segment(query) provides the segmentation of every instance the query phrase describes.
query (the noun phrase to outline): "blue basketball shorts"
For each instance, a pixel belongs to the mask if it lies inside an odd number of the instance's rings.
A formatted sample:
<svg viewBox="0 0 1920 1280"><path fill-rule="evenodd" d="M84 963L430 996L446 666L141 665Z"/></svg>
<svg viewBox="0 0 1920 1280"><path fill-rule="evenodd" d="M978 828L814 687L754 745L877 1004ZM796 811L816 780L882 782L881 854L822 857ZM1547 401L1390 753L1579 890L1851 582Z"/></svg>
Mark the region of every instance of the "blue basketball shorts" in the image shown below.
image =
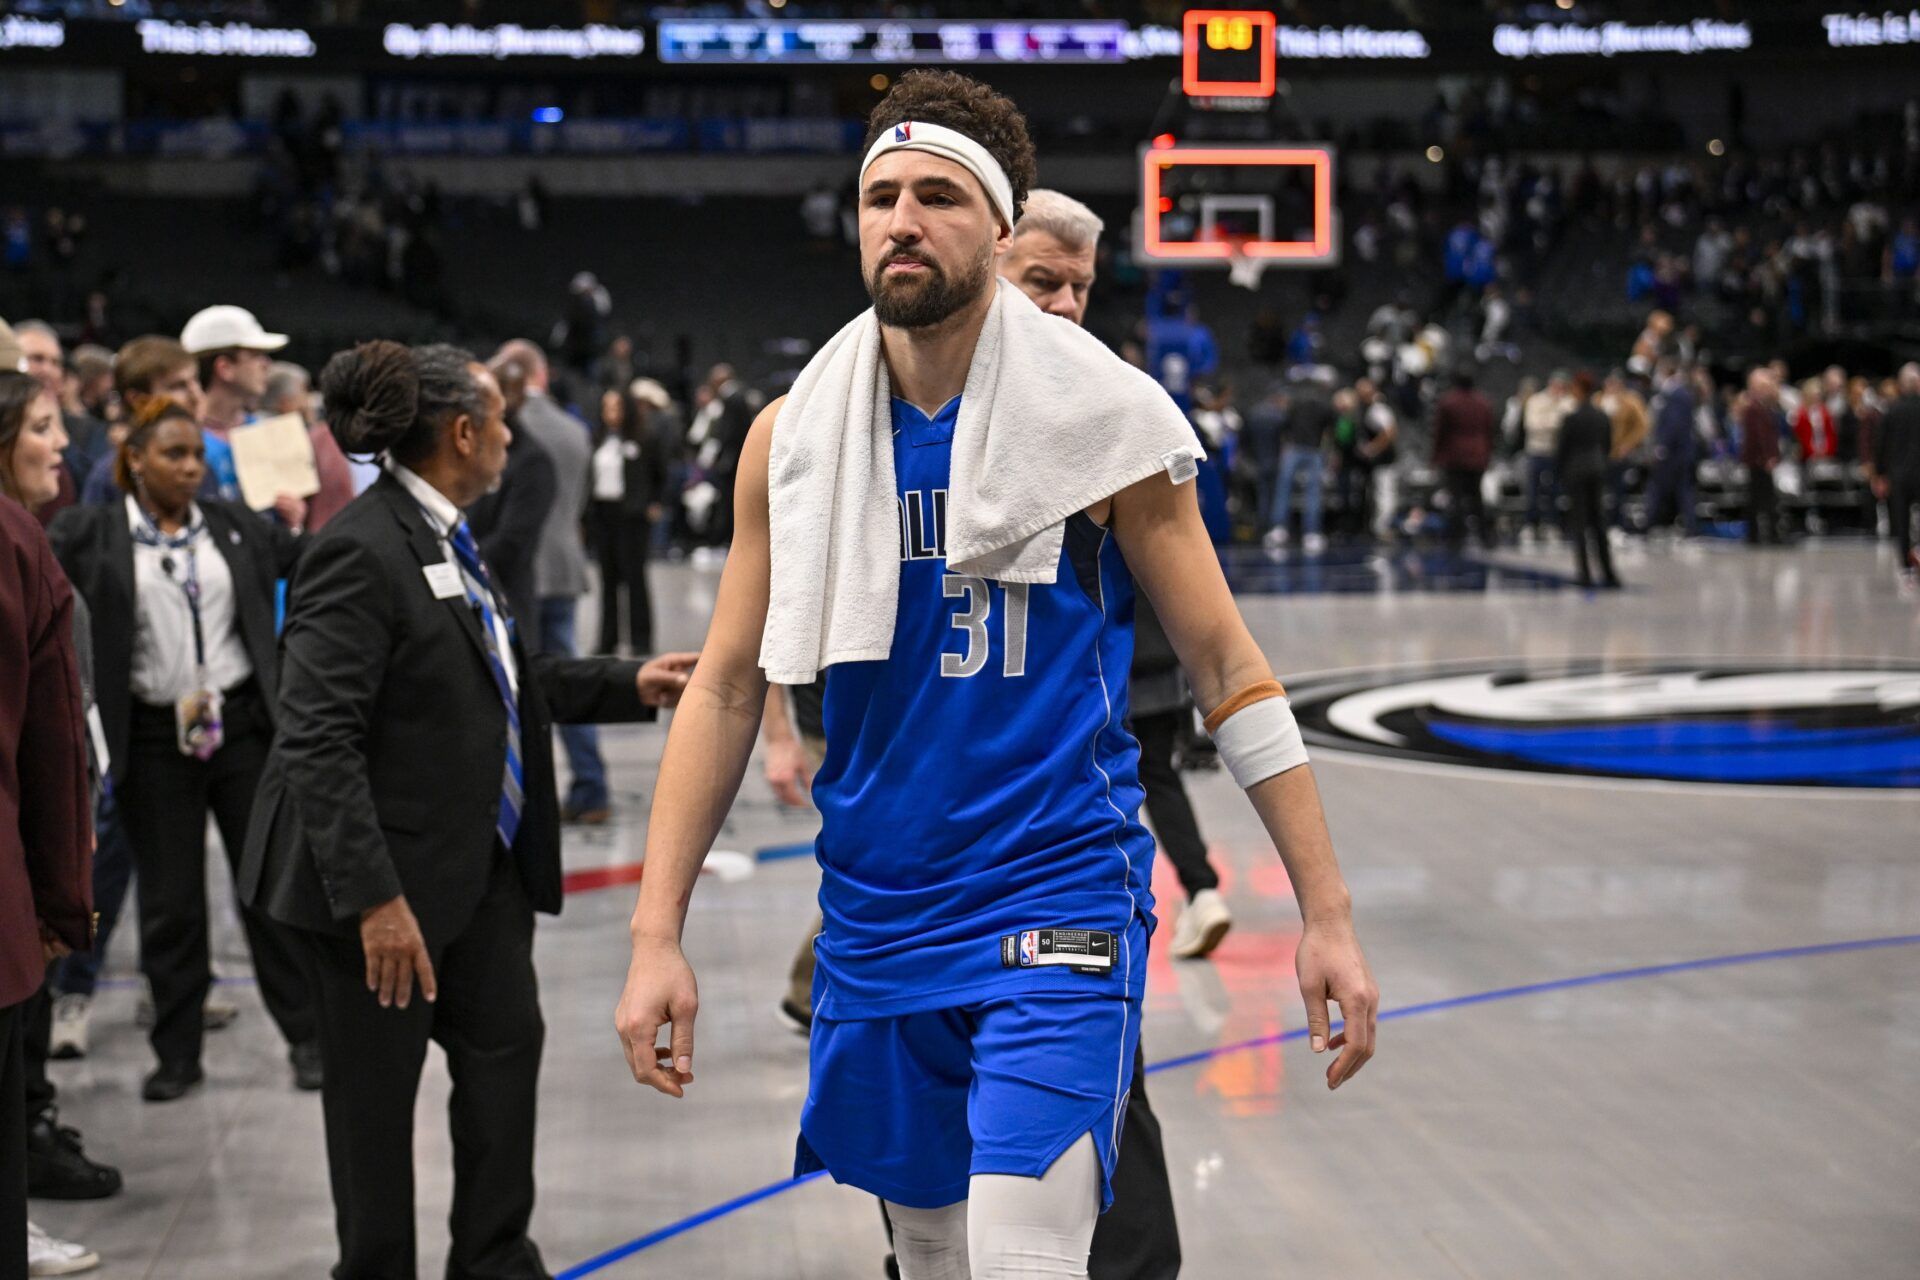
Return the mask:
<svg viewBox="0 0 1920 1280"><path fill-rule="evenodd" d="M803 1109L795 1175L826 1169L835 1179L906 1207L934 1209L966 1199L971 1175L998 1174L1039 1178L1082 1134L1092 1134L1102 1169L1102 1211L1112 1200L1111 1182L1139 1038L1140 1002L1115 994L1033 991L995 997L967 1005L891 1017L839 1021L816 1016L811 1029L810 1093Z"/></svg>

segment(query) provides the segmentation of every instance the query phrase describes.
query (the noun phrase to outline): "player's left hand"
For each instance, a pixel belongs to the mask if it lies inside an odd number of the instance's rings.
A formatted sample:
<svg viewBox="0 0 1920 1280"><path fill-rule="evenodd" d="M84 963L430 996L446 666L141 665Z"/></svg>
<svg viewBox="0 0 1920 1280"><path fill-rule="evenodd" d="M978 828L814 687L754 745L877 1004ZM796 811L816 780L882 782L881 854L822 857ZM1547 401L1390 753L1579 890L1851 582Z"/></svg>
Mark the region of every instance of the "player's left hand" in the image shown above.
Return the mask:
<svg viewBox="0 0 1920 1280"><path fill-rule="evenodd" d="M659 708L676 706L699 657L698 653L677 652L660 655L646 661L639 670L636 680L639 697L647 706Z"/></svg>
<svg viewBox="0 0 1920 1280"><path fill-rule="evenodd" d="M1337 1089L1371 1059L1374 1052L1378 991L1348 916L1332 920L1308 921L1296 954L1296 971L1307 1012L1312 1052L1341 1051L1327 1070L1328 1089ZM1340 1034L1329 1036L1329 1001L1339 1006L1344 1024Z"/></svg>

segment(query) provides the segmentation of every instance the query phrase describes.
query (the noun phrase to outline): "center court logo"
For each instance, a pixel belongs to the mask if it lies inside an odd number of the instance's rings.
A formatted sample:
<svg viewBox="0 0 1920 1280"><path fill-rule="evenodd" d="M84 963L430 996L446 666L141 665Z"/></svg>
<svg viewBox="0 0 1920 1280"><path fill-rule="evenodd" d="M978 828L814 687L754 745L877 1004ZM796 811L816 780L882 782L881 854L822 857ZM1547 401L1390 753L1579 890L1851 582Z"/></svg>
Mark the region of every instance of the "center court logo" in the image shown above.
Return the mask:
<svg viewBox="0 0 1920 1280"><path fill-rule="evenodd" d="M1722 784L1821 787L1920 788L1920 664L1840 661L1826 663L1482 662L1337 673L1288 681L1291 704L1308 744L1381 757L1434 764L1615 778Z"/></svg>

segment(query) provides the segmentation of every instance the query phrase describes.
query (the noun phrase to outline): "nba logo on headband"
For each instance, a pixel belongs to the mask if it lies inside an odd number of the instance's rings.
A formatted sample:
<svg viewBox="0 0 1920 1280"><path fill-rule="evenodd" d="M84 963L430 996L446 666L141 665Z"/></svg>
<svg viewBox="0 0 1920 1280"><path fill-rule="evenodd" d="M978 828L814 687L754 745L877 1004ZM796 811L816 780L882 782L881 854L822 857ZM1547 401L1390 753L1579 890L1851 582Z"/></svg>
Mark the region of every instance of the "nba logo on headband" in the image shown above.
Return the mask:
<svg viewBox="0 0 1920 1280"><path fill-rule="evenodd" d="M930 153L959 164L978 178L1005 227L1010 230L1016 218L1011 184L1000 163L978 142L951 128L923 121L901 121L894 124L890 133L883 132L871 146L861 166L861 180L864 184L866 172L882 154L895 149L910 149Z"/></svg>

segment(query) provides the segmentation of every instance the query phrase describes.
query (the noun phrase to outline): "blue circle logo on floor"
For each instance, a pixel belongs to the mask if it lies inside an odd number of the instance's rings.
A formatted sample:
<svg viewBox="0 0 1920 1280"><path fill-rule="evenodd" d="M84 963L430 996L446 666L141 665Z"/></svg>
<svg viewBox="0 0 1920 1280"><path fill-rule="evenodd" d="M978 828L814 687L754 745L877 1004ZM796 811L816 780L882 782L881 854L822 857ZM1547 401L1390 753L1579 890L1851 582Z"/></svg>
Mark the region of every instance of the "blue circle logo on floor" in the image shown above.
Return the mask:
<svg viewBox="0 0 1920 1280"><path fill-rule="evenodd" d="M1433 764L1618 778L1738 785L1880 788L1920 788L1920 665L1840 661L1817 663L1731 663L1478 662L1329 674L1285 682L1308 745Z"/></svg>

